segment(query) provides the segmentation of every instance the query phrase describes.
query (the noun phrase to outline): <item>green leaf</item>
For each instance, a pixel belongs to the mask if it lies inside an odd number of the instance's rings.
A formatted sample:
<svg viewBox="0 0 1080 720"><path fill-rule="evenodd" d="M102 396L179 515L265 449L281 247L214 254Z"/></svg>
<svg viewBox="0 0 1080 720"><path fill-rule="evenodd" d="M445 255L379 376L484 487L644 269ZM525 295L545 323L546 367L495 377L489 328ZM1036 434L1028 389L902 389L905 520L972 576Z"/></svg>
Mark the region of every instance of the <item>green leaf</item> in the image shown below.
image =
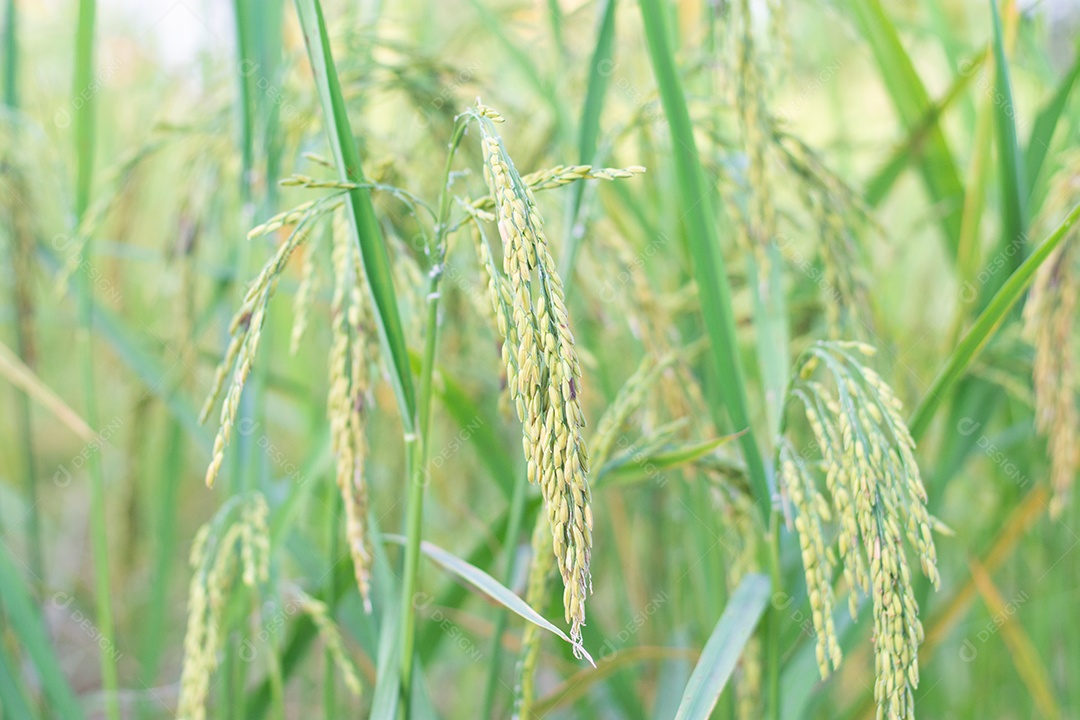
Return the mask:
<svg viewBox="0 0 1080 720"><path fill-rule="evenodd" d="M953 386L964 374L973 361L983 349L1032 280L1037 269L1063 241L1080 216L1079 204L1070 213L1058 228L1032 252L1030 256L1015 270L997 292L950 356L912 416L909 423L912 436L917 442L928 428L935 413Z"/></svg>
<svg viewBox="0 0 1080 720"><path fill-rule="evenodd" d="M1025 175L1032 192L1039 177L1056 128L1063 113L1072 90L1080 74L1080 56L1060 84L1054 95L1037 116L1026 148L1024 161Z"/></svg>
<svg viewBox="0 0 1080 720"><path fill-rule="evenodd" d="M30 703L23 694L22 689L16 679L18 671L16 666L10 659L6 648L0 647L0 708L3 708L5 713L14 718L24 718L28 720L40 717L39 713L31 711Z"/></svg>
<svg viewBox="0 0 1080 720"><path fill-rule="evenodd" d="M997 143L997 153L1000 166L999 179L1001 186L1002 218L1002 235L998 247L998 253L1014 260L996 265L990 269L991 274L983 288L987 296L1000 286L999 274L1010 272L1017 266L1024 254L1025 206L1027 193L1015 124L1016 107L1014 103L1001 23L996 0L989 0L994 29L995 91L994 113ZM1015 248L1013 253L1006 252L1010 248Z"/></svg>
<svg viewBox="0 0 1080 720"><path fill-rule="evenodd" d="M940 100L932 104L917 124L909 130L905 140L897 146L889 158L867 184L864 199L869 206L876 207L884 200L905 168L921 156L929 134L938 127L944 113L960 97L989 55L985 50L973 58L963 62L960 73L955 77L951 86Z"/></svg>
<svg viewBox="0 0 1080 720"><path fill-rule="evenodd" d="M590 70L579 130L579 163L595 165L601 114L610 77L614 68L615 9L617 0L604 0L593 53L589 66ZM559 272L568 287L572 282L573 270L584 234L584 229L578 221L586 184L578 182L573 185L568 199L566 241Z"/></svg>
<svg viewBox="0 0 1080 720"><path fill-rule="evenodd" d="M738 437L738 433L698 443L694 443L640 457L633 451L606 464L600 471L595 481L595 488L613 484L624 484L653 477L658 473L692 463L710 454L717 448Z"/></svg>
<svg viewBox="0 0 1080 720"><path fill-rule="evenodd" d="M355 188L347 192L351 225L360 249L363 269L376 311L376 318L383 350L389 362L390 376L407 435L414 431L416 406L415 393L403 328L397 303L389 257L367 188ZM365 183L360 157L351 129L330 47L324 18L319 0L293 0L301 25L323 112L327 134L340 181L361 184Z"/></svg>
<svg viewBox="0 0 1080 720"><path fill-rule="evenodd" d="M708 720L746 645L766 608L769 598L771 585L768 577L760 574L750 574L743 579L732 595L721 617L717 623L688 682L676 715L676 720Z"/></svg>
<svg viewBox="0 0 1080 720"><path fill-rule="evenodd" d="M848 5L860 30L870 45L895 108L908 132L914 131L933 108L928 94L911 60L900 41L898 33L882 7L880 0L848 0ZM956 258L964 191L954 159L939 125L935 123L927 131L919 164L924 183L933 201L942 208L942 225L946 238L946 246L952 258Z"/></svg>
<svg viewBox="0 0 1080 720"><path fill-rule="evenodd" d="M453 554L427 541L422 541L421 546L422 552L438 565L467 582L494 601L528 621L556 635L573 646L576 652L585 658L595 667L595 662L584 648L575 644L563 631L543 617L516 594L487 573ZM404 545L407 539L402 536L385 534L383 540Z"/></svg>
<svg viewBox="0 0 1080 720"><path fill-rule="evenodd" d="M22 577L15 566L5 545L0 551L0 595L6 614L5 625L19 641L29 656L38 675L50 708L55 715L63 720L80 719L84 716L77 699L61 669L46 632L41 615L34 603Z"/></svg>
<svg viewBox="0 0 1080 720"><path fill-rule="evenodd" d="M746 430L739 438L757 501L763 516L767 521L772 507L771 490L763 459L750 424L743 369L741 365L729 284L711 197L711 184L707 183L699 158L692 125L670 42L661 0L639 0L653 68L672 139L673 160L678 178L682 207L686 209L683 217L705 324L709 335L715 373L731 424L738 430ZM711 406L718 425L723 425L719 407Z"/></svg>

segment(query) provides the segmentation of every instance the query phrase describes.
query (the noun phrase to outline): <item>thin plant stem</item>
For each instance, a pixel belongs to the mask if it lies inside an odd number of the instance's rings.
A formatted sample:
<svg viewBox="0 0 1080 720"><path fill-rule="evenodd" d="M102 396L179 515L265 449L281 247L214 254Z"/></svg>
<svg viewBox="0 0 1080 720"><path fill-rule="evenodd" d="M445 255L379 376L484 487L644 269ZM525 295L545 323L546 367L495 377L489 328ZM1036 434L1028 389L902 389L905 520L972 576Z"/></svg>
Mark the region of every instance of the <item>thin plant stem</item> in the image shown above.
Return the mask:
<svg viewBox="0 0 1080 720"><path fill-rule="evenodd" d="M406 520L406 547L401 600L401 678L402 706L407 717L411 690L414 656L415 634L415 610L413 599L416 591L422 530L424 493L429 477L427 466L431 410L432 388L439 322L439 286L443 273L451 203L449 187L452 162L468 122L467 117L460 117L456 123L449 147L440 194L439 211L436 223L434 246L430 250L433 261L430 271L426 299L425 344L421 367L416 433L407 438L407 475L410 479Z"/></svg>
<svg viewBox="0 0 1080 720"><path fill-rule="evenodd" d="M91 485L91 532L95 577L97 624L101 637L100 648L102 686L105 694L106 716L111 720L119 720L118 675L114 651L116 646L112 610L104 478L100 451L91 454L87 462ZM75 82L73 96L80 99L81 103L74 103L77 173L75 192L75 215L77 227L88 206L93 173L94 137L94 98L92 93L85 97L93 82L94 29L96 10L96 0L80 0L76 40ZM92 333L93 317L90 277L84 269L79 274L80 372L85 398L85 418L90 427L97 427L99 418L94 371ZM85 238L84 257L92 259L92 237Z"/></svg>

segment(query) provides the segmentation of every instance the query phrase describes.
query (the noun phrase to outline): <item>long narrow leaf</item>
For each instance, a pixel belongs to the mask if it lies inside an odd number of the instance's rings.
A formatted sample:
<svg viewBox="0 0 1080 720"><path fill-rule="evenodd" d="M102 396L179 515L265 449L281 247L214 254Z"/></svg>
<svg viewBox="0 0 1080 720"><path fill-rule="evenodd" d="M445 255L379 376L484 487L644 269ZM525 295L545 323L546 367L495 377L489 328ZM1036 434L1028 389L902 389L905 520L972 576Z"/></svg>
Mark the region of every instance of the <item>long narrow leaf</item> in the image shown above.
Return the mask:
<svg viewBox="0 0 1080 720"><path fill-rule="evenodd" d="M1063 222L1047 239L1043 241L1009 278L998 291L951 355L912 416L910 423L911 434L917 440L925 433L935 413L954 384L959 380L993 335L1007 314L1033 279L1036 271L1068 235L1080 216L1080 205L1074 208Z"/></svg>
<svg viewBox="0 0 1080 720"><path fill-rule="evenodd" d="M617 0L604 0L602 12L591 62L585 101L582 110L579 131L579 162L583 164L595 164L600 125L600 119L606 93L614 66L615 11ZM567 211L567 239L559 272L566 283L572 283L573 270L585 230L578 220L585 188L585 183L575 183L569 192Z"/></svg>
<svg viewBox="0 0 1080 720"><path fill-rule="evenodd" d="M45 630L40 612L36 608L20 574L12 561L7 548L0 549L0 595L6 615L8 626L25 650L36 670L53 714L64 720L84 718L83 713L76 698L63 673Z"/></svg>
<svg viewBox="0 0 1080 720"><path fill-rule="evenodd" d="M1001 275L1012 271L1019 263L1026 248L1022 247L1025 227L1025 206L1027 193L1015 124L1016 106L1014 105L1002 24L996 0L989 0L994 29L995 93L994 111L997 145L997 153L1000 166L999 177L1002 206L1002 236L998 246L999 254L1015 260L991 268L991 274L983 288L987 297L999 287ZM1015 251L1007 252L1011 248Z"/></svg>
<svg viewBox="0 0 1080 720"><path fill-rule="evenodd" d="M672 139L673 160L678 179L692 263L720 390L731 422L737 430L746 430L740 440L758 504L764 518L771 513L771 490L760 450L750 425L743 370L740 361L730 289L710 194L710 184L706 182L696 147L692 125L675 62L660 0L639 0L653 68ZM720 416L719 408L713 407L714 416Z"/></svg>
<svg viewBox="0 0 1080 720"><path fill-rule="evenodd" d="M751 574L744 578L731 597L721 617L717 623L688 682L676 716L676 720L708 720L747 642L752 635L768 603L771 585L767 575Z"/></svg>
<svg viewBox="0 0 1080 720"><path fill-rule="evenodd" d="M1055 131L1067 104L1070 95L1080 75L1080 57L1078 57L1049 102L1037 115L1026 147L1024 160L1025 176L1033 193L1041 172Z"/></svg>
<svg viewBox="0 0 1080 720"><path fill-rule="evenodd" d="M387 247L384 242L368 189L357 187L348 191L349 215L354 233L361 252L363 270L374 302L381 343L390 367L391 383L395 391L406 432L412 434L415 421L416 400L403 328L398 308ZM332 55L322 11L319 0L295 0L295 5L301 24L310 62L318 89L328 138L341 181L358 184L365 184L360 156L353 136Z"/></svg>
<svg viewBox="0 0 1080 720"><path fill-rule="evenodd" d="M453 554L425 540L421 545L421 551L437 564L465 581L499 604L530 622L554 634L575 647L575 651L579 653L595 666L593 659L583 647L576 645L564 632L541 615L516 594L487 573ZM383 535L385 541L404 544L406 539L400 535Z"/></svg>
<svg viewBox="0 0 1080 720"><path fill-rule="evenodd" d="M848 0L848 5L861 31L870 45L895 108L907 131L913 131L933 108L928 94L911 60L900 41L898 33L879 0ZM928 131L919 164L924 183L934 202L942 207L942 224L950 256L955 260L960 226L963 192L963 187L955 161L940 126L935 123Z"/></svg>

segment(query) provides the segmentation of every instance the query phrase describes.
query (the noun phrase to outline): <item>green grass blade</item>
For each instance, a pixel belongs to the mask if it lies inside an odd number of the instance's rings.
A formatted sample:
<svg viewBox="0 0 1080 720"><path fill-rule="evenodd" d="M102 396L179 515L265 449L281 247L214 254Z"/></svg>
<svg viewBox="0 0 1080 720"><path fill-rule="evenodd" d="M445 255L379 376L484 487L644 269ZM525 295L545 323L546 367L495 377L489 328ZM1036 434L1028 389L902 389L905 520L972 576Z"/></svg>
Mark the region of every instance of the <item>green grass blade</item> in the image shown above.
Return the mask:
<svg viewBox="0 0 1080 720"><path fill-rule="evenodd" d="M989 341L1008 313L1034 278L1035 272L1068 235L1080 216L1079 204L1070 213L1058 228L1039 245L1009 277L995 295L950 356L912 416L909 423L912 436L918 441L926 431L935 413L949 392Z"/></svg>
<svg viewBox="0 0 1080 720"><path fill-rule="evenodd" d="M604 0L593 53L589 66L590 70L585 100L579 125L579 162L586 165L595 163L603 104L614 67L615 12L617 0ZM560 266L560 274L568 286L572 284L573 270L584 234L584 228L579 225L579 216L585 189L585 183L575 183L569 192L566 219L566 240Z"/></svg>
<svg viewBox="0 0 1080 720"><path fill-rule="evenodd" d="M596 488L617 484L625 484L644 479L656 478L657 474L665 470L672 470L694 462L711 454L714 450L736 438L735 434L657 452L640 458L635 452L614 460L605 465L598 473L594 483Z"/></svg>
<svg viewBox="0 0 1080 720"><path fill-rule="evenodd" d="M0 646L0 706L6 715L15 718L30 720L39 718L40 714L31 710L31 703L25 696L17 680L17 669L8 655L7 649Z"/></svg>
<svg viewBox="0 0 1080 720"><path fill-rule="evenodd" d="M1025 176L1033 193L1043 167L1053 136L1066 107L1073 88L1080 77L1080 56L1061 82L1052 98L1037 115L1026 148L1024 160Z"/></svg>
<svg viewBox="0 0 1080 720"><path fill-rule="evenodd" d="M80 719L84 716L77 699L61 669L46 632L41 615L34 603L24 582L13 562L7 548L3 547L0 551L0 598L3 602L9 629L19 641L31 660L39 676L49 707L53 714L63 720ZM113 650L115 646L109 645L109 651Z"/></svg>
<svg viewBox="0 0 1080 720"><path fill-rule="evenodd" d="M848 0L848 5L860 30L870 45L895 108L908 132L915 130L926 115L932 111L932 105L926 90L899 38L897 31L885 12L880 0ZM946 238L946 246L952 258L956 257L964 192L957 166L940 127L936 123L927 131L924 154L919 159L920 172L932 200L942 208L942 225Z"/></svg>
<svg viewBox="0 0 1080 720"><path fill-rule="evenodd" d="M465 581L491 599L526 620L556 635L569 644L574 645L573 641L559 628L546 619L530 606L520 597L486 572L455 555L425 540L421 545L422 553L445 570ZM383 536L384 541L406 544L406 537L388 534ZM575 646L575 650L596 666L588 652L581 646Z"/></svg>
<svg viewBox="0 0 1080 720"><path fill-rule="evenodd" d="M904 142L898 145L888 159L867 184L864 194L864 199L869 206L876 207L884 200L906 167L921 156L929 134L939 127L939 122L944 114L962 94L987 58L987 53L983 52L962 65L962 70L941 99L931 105L917 124L909 130Z"/></svg>
<svg viewBox="0 0 1080 720"><path fill-rule="evenodd" d="M1025 205L1027 193L1015 124L1016 107L1013 98L1001 20L996 0L989 0L993 23L994 35L993 46L995 62L995 93L994 111L997 145L997 153L1000 166L999 176L1002 206L1002 235L998 251L1014 261L995 265L983 289L987 297L999 287L1002 275L1016 269L1026 249L1022 246L1025 227ZM1006 251L1010 248L1014 250L1010 253Z"/></svg>
<svg viewBox="0 0 1080 720"><path fill-rule="evenodd" d="M361 254L363 270L374 302L381 343L388 360L391 380L407 435L411 434L415 425L416 398L404 333L396 298L388 252L374 210L369 191L363 187L348 191L349 215ZM329 43L325 22L319 0L294 0L306 43L309 58L317 86L328 138L341 181L365 184L361 161L351 129Z"/></svg>
<svg viewBox="0 0 1080 720"><path fill-rule="evenodd" d="M740 441L752 482L756 500L764 518L768 518L772 508L771 491L762 456L750 424L743 370L741 364L726 268L721 250L719 233L710 200L711 184L707 183L698 155L691 121L669 38L661 0L640 0L650 55L672 140L673 159L677 176L692 263L710 343L715 370L729 418L736 430L746 430ZM720 408L713 408L717 416Z"/></svg>
<svg viewBox="0 0 1080 720"><path fill-rule="evenodd" d="M759 574L750 574L743 579L730 598L703 651L686 687L675 720L708 720L746 645L766 608L770 594L770 582L767 576Z"/></svg>

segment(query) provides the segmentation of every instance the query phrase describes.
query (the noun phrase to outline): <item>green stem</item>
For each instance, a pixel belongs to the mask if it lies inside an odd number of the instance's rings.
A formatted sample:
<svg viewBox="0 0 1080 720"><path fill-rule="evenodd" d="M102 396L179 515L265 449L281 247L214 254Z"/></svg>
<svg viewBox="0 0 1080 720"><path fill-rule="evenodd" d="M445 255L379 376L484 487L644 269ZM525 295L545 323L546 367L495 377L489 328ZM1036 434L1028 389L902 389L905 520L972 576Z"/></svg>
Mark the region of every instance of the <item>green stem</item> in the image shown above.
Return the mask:
<svg viewBox="0 0 1080 720"><path fill-rule="evenodd" d="M119 720L118 686L110 579L104 478L100 450L91 454L88 463L91 485L91 529L94 566L98 628L101 638L101 674L106 706L106 715L111 720ZM94 99L92 91L95 16L96 0L80 0L76 40L73 102L77 168L75 195L76 228L88 206L93 173L94 139ZM83 269L79 274L80 358L81 379L85 396L85 419L91 427L97 427L99 418L93 362L91 281L88 273ZM84 258L92 258L92 238L86 238L83 253Z"/></svg>
<svg viewBox="0 0 1080 720"><path fill-rule="evenodd" d="M785 619L781 616L783 612L775 602L769 605L766 627L766 719L771 720L779 720L781 708L781 690L780 686L781 666L781 636L780 629ZM780 532L779 513L774 512L770 520L769 537L769 563L772 593L774 598L783 591L783 578L780 560L779 543Z"/></svg>
<svg viewBox="0 0 1080 720"><path fill-rule="evenodd" d="M411 691L415 638L415 618L414 597L416 591L422 531L424 491L429 477L427 468L433 376L437 344L440 293L439 286L443 273L451 203L449 187L452 162L468 122L468 117L462 117L456 123L449 147L441 189L434 244L431 250L432 262L426 299L427 307L425 344L421 367L418 416L415 432L406 439L407 474L410 479L406 521L406 547L401 599L401 677L402 705L407 718Z"/></svg>

